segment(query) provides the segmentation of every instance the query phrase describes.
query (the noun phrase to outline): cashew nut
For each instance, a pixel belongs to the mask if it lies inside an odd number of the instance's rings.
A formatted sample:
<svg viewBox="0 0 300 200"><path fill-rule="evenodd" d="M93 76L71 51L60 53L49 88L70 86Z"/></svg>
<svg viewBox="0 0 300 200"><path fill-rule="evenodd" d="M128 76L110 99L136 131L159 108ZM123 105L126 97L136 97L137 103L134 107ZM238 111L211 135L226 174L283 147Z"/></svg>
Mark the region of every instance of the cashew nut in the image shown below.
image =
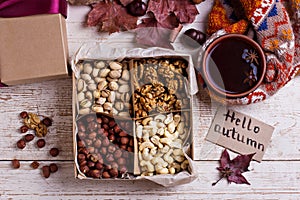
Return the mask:
<svg viewBox="0 0 300 200"><path fill-rule="evenodd" d="M169 123L168 126L168 130L170 133L174 133L175 129L176 129L175 122L173 121Z"/></svg>
<svg viewBox="0 0 300 200"><path fill-rule="evenodd" d="M178 156L184 156L184 154L182 150L183 149L174 149L173 151L173 155Z"/></svg>
<svg viewBox="0 0 300 200"><path fill-rule="evenodd" d="M142 156L144 160L149 161L154 157L150 154L149 153L149 148L145 148L143 151Z"/></svg>
<svg viewBox="0 0 300 200"><path fill-rule="evenodd" d="M174 162L174 159L170 156L173 152L173 149L171 149L163 156L164 160L170 164Z"/></svg>
<svg viewBox="0 0 300 200"><path fill-rule="evenodd" d="M166 116L161 114L158 115L154 117L154 120L157 121L164 122L164 121L166 118Z"/></svg>
<svg viewBox="0 0 300 200"><path fill-rule="evenodd" d="M151 149L155 147L154 144L149 141L145 141L147 142L143 142L139 147L139 150L142 151L143 151L144 148L150 148Z"/></svg>
<svg viewBox="0 0 300 200"><path fill-rule="evenodd" d="M148 174L150 172L154 172L154 167L151 163L150 161L141 160L140 164L142 167L146 167L147 169Z"/></svg>
<svg viewBox="0 0 300 200"><path fill-rule="evenodd" d="M172 140L169 138L160 138L160 142L163 144L167 144L167 145L171 146Z"/></svg>
<svg viewBox="0 0 300 200"><path fill-rule="evenodd" d="M159 170L157 170L155 171L159 174L168 174L169 170L167 168L163 168Z"/></svg>
<svg viewBox="0 0 300 200"><path fill-rule="evenodd" d="M173 120L173 113L170 113L170 115L169 113L164 121L165 124L168 124L172 122Z"/></svg>
<svg viewBox="0 0 300 200"><path fill-rule="evenodd" d="M185 157L183 156L173 156L173 157L176 161L180 163L184 161L185 159Z"/></svg>
<svg viewBox="0 0 300 200"><path fill-rule="evenodd" d="M184 160L181 164L181 169L186 170L189 164L188 160Z"/></svg>
<svg viewBox="0 0 300 200"><path fill-rule="evenodd" d="M157 148L161 148L159 149L163 148L163 144L159 142L161 141L160 140L159 136L155 135L153 136L152 136L150 140L156 145L159 147Z"/></svg>

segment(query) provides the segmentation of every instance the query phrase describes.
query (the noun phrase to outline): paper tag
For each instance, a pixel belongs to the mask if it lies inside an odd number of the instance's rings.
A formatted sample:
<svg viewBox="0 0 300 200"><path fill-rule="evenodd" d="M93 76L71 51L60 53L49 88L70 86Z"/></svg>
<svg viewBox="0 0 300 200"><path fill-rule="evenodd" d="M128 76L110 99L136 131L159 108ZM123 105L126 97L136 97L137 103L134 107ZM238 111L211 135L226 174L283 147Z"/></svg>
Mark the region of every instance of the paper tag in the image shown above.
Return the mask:
<svg viewBox="0 0 300 200"><path fill-rule="evenodd" d="M253 158L254 160L261 161L264 154L271 138L274 129L275 128L258 120L244 114L231 110L226 109L218 109L215 116L208 133L206 137L207 140L229 149L236 152L244 155L247 154L256 153Z"/></svg>

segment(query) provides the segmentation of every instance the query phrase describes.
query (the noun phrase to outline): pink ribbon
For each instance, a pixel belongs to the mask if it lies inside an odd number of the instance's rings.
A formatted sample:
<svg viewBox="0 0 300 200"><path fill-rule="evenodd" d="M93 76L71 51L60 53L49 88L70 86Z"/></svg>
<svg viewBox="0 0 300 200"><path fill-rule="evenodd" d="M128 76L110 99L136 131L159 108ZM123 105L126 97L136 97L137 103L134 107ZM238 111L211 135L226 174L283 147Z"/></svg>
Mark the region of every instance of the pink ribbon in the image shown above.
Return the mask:
<svg viewBox="0 0 300 200"><path fill-rule="evenodd" d="M0 0L0 17L19 17L32 15L43 14L56 14L61 13L66 19L67 15L67 1L65 0Z"/></svg>

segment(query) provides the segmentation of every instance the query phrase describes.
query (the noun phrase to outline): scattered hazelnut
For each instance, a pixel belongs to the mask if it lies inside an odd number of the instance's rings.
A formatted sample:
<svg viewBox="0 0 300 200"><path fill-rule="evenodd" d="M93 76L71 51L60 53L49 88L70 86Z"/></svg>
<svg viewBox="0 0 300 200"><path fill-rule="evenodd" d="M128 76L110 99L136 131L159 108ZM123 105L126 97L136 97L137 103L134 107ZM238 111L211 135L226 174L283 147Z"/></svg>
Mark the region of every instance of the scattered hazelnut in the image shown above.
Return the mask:
<svg viewBox="0 0 300 200"><path fill-rule="evenodd" d="M48 127L52 125L52 121L49 117L45 117L42 121L42 123Z"/></svg>
<svg viewBox="0 0 300 200"><path fill-rule="evenodd" d="M17 143L17 147L20 149L24 149L26 146L26 141L24 139L20 139Z"/></svg>
<svg viewBox="0 0 300 200"><path fill-rule="evenodd" d="M12 162L12 166L14 169L18 169L20 166L20 164L19 160L15 159L13 159Z"/></svg>
<svg viewBox="0 0 300 200"><path fill-rule="evenodd" d="M50 176L50 167L48 166L43 166L42 168L42 172L44 177L47 178Z"/></svg>
<svg viewBox="0 0 300 200"><path fill-rule="evenodd" d="M49 152L49 154L53 157L55 157L59 155L59 150L56 148L51 148Z"/></svg>
<svg viewBox="0 0 300 200"><path fill-rule="evenodd" d="M28 131L28 127L25 125L24 125L20 127L20 132L22 133L26 133Z"/></svg>
<svg viewBox="0 0 300 200"><path fill-rule="evenodd" d="M32 134L27 134L24 136L24 140L27 142L29 142L33 140L35 136Z"/></svg>
<svg viewBox="0 0 300 200"><path fill-rule="evenodd" d="M28 113L25 111L24 111L20 113L20 117L23 119L27 118L28 117Z"/></svg>
<svg viewBox="0 0 300 200"><path fill-rule="evenodd" d="M36 143L38 148L43 148L44 147L46 143L44 139L39 139Z"/></svg>
<svg viewBox="0 0 300 200"><path fill-rule="evenodd" d="M53 173L57 172L58 168L58 167L55 163L51 163L49 167L51 173Z"/></svg>
<svg viewBox="0 0 300 200"><path fill-rule="evenodd" d="M39 166L40 165L39 162L35 161L33 161L30 165L33 169L37 169Z"/></svg>

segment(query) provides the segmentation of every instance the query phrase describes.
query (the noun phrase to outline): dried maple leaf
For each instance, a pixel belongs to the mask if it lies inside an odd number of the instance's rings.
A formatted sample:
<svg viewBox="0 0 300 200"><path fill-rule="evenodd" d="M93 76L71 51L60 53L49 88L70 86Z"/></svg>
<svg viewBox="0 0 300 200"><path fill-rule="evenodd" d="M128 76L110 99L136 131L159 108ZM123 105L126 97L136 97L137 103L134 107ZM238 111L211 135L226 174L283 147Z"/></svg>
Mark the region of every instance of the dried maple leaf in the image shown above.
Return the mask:
<svg viewBox="0 0 300 200"><path fill-rule="evenodd" d="M239 184L246 184L250 185L250 184L242 174L244 172L248 171L249 164L251 160L255 153L246 155L240 155L235 158L231 161L229 155L226 149L225 149L222 154L220 160L220 167L216 168L220 171L221 176L219 180L212 184L213 186L217 184L221 179L226 178L230 184L232 182Z"/></svg>
<svg viewBox="0 0 300 200"><path fill-rule="evenodd" d="M126 8L119 4L115 1L102 1L97 4L93 5L93 9L89 12L87 21L87 25L90 26L94 26L98 25L100 26L99 31L107 32L112 33L116 32L129 30L134 29L137 27L137 20L138 18L128 14L126 10Z"/></svg>
<svg viewBox="0 0 300 200"><path fill-rule="evenodd" d="M72 5L89 5L100 2L102 0L68 0L68 3Z"/></svg>
<svg viewBox="0 0 300 200"><path fill-rule="evenodd" d="M120 3L124 6L126 6L134 1L135 0L120 0Z"/></svg>
<svg viewBox="0 0 300 200"><path fill-rule="evenodd" d="M195 18L199 13L195 5L189 0L179 0L181 1L175 0L150 0L148 3L148 12L153 12L154 15L158 22L164 26L165 27L169 27L170 25L170 21L169 16L175 15L179 23L183 24L184 23L192 23L195 19Z"/></svg>
<svg viewBox="0 0 300 200"><path fill-rule="evenodd" d="M169 38L172 30L164 27L157 21L151 13L149 13L150 18L146 18L142 19L142 23L137 26L139 27L135 30L136 34L136 39L137 43L146 45L151 46L156 46L173 49L172 44L171 46Z"/></svg>

